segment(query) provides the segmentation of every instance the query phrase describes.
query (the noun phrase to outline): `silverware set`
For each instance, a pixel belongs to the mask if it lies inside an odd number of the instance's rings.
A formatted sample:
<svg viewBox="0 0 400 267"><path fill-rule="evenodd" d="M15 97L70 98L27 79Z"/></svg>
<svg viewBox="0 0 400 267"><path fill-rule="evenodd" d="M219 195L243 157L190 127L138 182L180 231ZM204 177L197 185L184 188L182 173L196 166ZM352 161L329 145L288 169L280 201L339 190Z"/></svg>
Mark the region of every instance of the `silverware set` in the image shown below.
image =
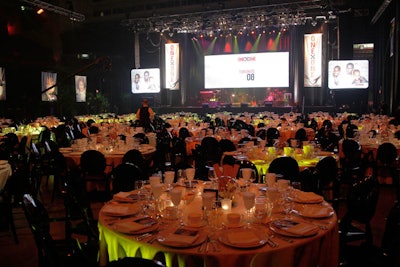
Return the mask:
<svg viewBox="0 0 400 267"><path fill-rule="evenodd" d="M207 237L205 241L202 243L198 249L198 252L205 252L205 253L209 252L211 246L212 251L215 252L220 252L221 250L219 244L216 240L211 240L210 237Z"/></svg>

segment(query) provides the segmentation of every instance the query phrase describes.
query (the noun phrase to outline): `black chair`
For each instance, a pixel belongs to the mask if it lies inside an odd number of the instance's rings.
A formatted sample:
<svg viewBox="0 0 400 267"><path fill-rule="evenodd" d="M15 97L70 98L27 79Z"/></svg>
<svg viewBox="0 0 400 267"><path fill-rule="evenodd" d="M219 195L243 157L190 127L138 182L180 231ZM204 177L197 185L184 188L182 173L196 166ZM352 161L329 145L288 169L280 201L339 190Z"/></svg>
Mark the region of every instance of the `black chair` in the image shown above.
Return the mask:
<svg viewBox="0 0 400 267"><path fill-rule="evenodd" d="M342 244L350 242L363 240L367 244L373 244L373 236L370 223L375 213L379 195L379 184L377 178L373 176L366 176L365 178L359 179L353 183L350 189L349 194L347 197L347 210L340 222L339 226L340 240ZM357 227L355 223L358 223L364 225L364 229Z"/></svg>
<svg viewBox="0 0 400 267"><path fill-rule="evenodd" d="M234 163L239 165L238 172L236 176L236 178L239 178L240 170L241 169L246 168L250 168L254 170L255 172L256 181L254 182L259 182L260 176L259 178L258 171L255 164L252 162L248 160L238 160Z"/></svg>
<svg viewBox="0 0 400 267"><path fill-rule="evenodd" d="M136 257L126 257L124 258L109 262L106 266L107 267L131 267L135 266L146 267L165 267L165 265L158 261Z"/></svg>
<svg viewBox="0 0 400 267"><path fill-rule="evenodd" d="M338 168L337 164L338 164L335 158L331 156L327 156L320 160L317 164L315 168L314 173L316 175L317 179L317 184L316 193L323 194L323 192L327 190L332 191L333 196L337 195L338 172Z"/></svg>
<svg viewBox="0 0 400 267"><path fill-rule="evenodd" d="M400 203L397 201L391 209L387 218L382 240L381 246L377 246L372 244L368 244L362 243L363 244L351 243L345 244L342 248L341 262L343 266L352 266L359 267L357 266L384 267L389 267L400 266L400 254L398 253L400 250Z"/></svg>
<svg viewBox="0 0 400 267"><path fill-rule="evenodd" d="M258 130L257 130L255 134L255 136L262 140L266 140L267 135L266 134L266 129L262 128Z"/></svg>
<svg viewBox="0 0 400 267"><path fill-rule="evenodd" d="M178 132L178 137L184 140L186 138L191 136L190 132L189 131L186 127L181 127Z"/></svg>
<svg viewBox="0 0 400 267"><path fill-rule="evenodd" d="M400 266L400 253L399 255L400 247L400 202L396 202L390 211L386 221L386 224L381 246L385 256L385 260L386 266Z"/></svg>
<svg viewBox="0 0 400 267"><path fill-rule="evenodd" d="M172 165L175 165L181 162L185 162L187 161L187 157L186 146L185 138L178 137L174 136L171 141L171 159Z"/></svg>
<svg viewBox="0 0 400 267"><path fill-rule="evenodd" d="M268 147L272 147L274 144L275 140L279 138L280 137L280 133L278 129L273 127L267 129L266 134L267 145Z"/></svg>
<svg viewBox="0 0 400 267"><path fill-rule="evenodd" d="M85 181L88 194L92 196L91 199L94 201L106 201L111 198L110 181L109 176L105 172L107 166L106 161L104 154L99 151L95 150L87 150L82 153L80 160L80 166L81 176L84 182Z"/></svg>
<svg viewBox="0 0 400 267"><path fill-rule="evenodd" d="M362 153L360 144L356 141L351 139L345 139L342 143L342 150L344 157L340 159L341 171L341 179L342 183L351 183L356 180L362 178L364 174L364 169L362 163Z"/></svg>
<svg viewBox="0 0 400 267"><path fill-rule="evenodd" d="M34 237L38 252L39 266L53 267L86 266L98 266L97 261L97 252L95 253L88 248L84 243L79 243L79 241L75 239L62 239L56 240L51 236L48 212L42 203L38 199L26 193L23 198L23 206L24 213Z"/></svg>
<svg viewBox="0 0 400 267"><path fill-rule="evenodd" d="M51 222L60 221L65 221L65 237L70 239L74 235L86 236L87 242L94 243L98 241L99 236L97 224L97 220L95 220L91 207L91 202L86 190L84 181L82 181L81 176L77 173L70 173L61 177L61 182L63 186L62 195L65 213L64 217L49 218Z"/></svg>
<svg viewBox="0 0 400 267"><path fill-rule="evenodd" d="M313 192L322 196L329 202L331 202L335 210L338 208L339 194L338 168L336 159L331 156L327 156L320 160L312 171L309 170L309 174L308 176L301 172L300 177L301 177L302 189L304 191Z"/></svg>
<svg viewBox="0 0 400 267"><path fill-rule="evenodd" d="M112 193L115 194L119 192L127 192L135 189L134 187L135 181L140 180L145 180L149 178L147 176L140 167L130 162L126 162L121 164L114 168L111 174L112 189Z"/></svg>
<svg viewBox="0 0 400 267"><path fill-rule="evenodd" d="M279 157L274 159L270 164L268 170L269 173L274 173L283 175L283 178L287 180L294 181L299 180L299 166L297 162L294 158L286 156L282 157Z"/></svg>
<svg viewBox="0 0 400 267"><path fill-rule="evenodd" d="M399 181L397 165L397 150L395 146L389 142L385 142L387 143L383 143L378 147L375 161L374 176L378 177L389 174L393 181L392 183L396 189L396 193L398 193L399 188Z"/></svg>
<svg viewBox="0 0 400 267"><path fill-rule="evenodd" d="M136 133L137 134L134 134L133 138L138 142L140 143L138 144L149 144L149 140L147 136L146 137L145 133Z"/></svg>
<svg viewBox="0 0 400 267"><path fill-rule="evenodd" d="M213 137L208 136L203 138L200 146L196 146L196 148L193 152L193 158L195 162L196 174L197 179L208 180L208 170L206 166L213 166L214 163L220 163L221 158L222 154L220 148L219 143L217 139Z"/></svg>
<svg viewBox="0 0 400 267"><path fill-rule="evenodd" d="M308 140L307 135L307 133L305 129L303 128L301 128L297 130L295 134L295 139L300 141L301 142L306 141Z"/></svg>
<svg viewBox="0 0 400 267"><path fill-rule="evenodd" d="M17 234L13 216L12 205L11 195L8 189L9 185L9 183L6 183L5 187L2 189L0 189L0 224L6 226L7 230L9 230L16 244L20 243L19 242Z"/></svg>
<svg viewBox="0 0 400 267"><path fill-rule="evenodd" d="M222 139L219 141L219 145L221 149L221 153L234 151L236 150L236 146L235 145L231 140L227 139Z"/></svg>

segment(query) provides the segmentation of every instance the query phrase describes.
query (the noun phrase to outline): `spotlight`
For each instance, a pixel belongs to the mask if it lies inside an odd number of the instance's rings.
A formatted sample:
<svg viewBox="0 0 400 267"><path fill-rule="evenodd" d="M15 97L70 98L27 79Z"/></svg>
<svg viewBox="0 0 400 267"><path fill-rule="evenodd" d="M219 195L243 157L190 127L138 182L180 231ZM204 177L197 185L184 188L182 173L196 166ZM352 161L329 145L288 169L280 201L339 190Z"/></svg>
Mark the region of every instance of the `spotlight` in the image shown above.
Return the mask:
<svg viewBox="0 0 400 267"><path fill-rule="evenodd" d="M45 12L44 11L41 7L40 9L38 9L36 13L39 15Z"/></svg>

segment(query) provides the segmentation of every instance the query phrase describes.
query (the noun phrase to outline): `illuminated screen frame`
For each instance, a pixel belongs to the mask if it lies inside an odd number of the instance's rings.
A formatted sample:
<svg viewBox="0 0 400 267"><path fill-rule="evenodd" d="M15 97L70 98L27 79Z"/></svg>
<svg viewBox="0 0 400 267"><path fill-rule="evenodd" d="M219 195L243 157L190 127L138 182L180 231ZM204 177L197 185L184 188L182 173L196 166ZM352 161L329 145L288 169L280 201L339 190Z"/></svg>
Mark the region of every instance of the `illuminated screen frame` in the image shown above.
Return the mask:
<svg viewBox="0 0 400 267"><path fill-rule="evenodd" d="M369 60L332 60L328 62L328 89L366 89L369 87ZM357 77L361 77L355 81L354 71L359 70ZM350 69L349 66L354 66Z"/></svg>
<svg viewBox="0 0 400 267"><path fill-rule="evenodd" d="M289 87L289 52L267 52L263 53L250 53L240 54L218 55L206 55L204 58L204 79L205 89L241 88L246 88Z"/></svg>
<svg viewBox="0 0 400 267"><path fill-rule="evenodd" d="M160 69L158 68L150 68L146 69L132 69L131 72L131 91L133 94L150 93L159 93L160 91ZM139 75L139 79L136 83L135 78L138 74ZM148 72L148 77L149 77L147 81L144 80L147 75Z"/></svg>

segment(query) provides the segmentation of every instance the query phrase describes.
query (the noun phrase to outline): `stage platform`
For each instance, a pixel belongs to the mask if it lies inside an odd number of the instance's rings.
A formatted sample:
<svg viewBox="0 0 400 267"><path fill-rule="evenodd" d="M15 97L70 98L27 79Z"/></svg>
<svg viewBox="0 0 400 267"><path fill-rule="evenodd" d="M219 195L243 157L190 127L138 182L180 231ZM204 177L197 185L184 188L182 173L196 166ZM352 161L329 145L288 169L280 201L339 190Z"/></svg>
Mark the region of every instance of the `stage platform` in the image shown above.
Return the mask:
<svg viewBox="0 0 400 267"><path fill-rule="evenodd" d="M152 107L155 112L159 114L175 113L180 112L190 112L200 114L214 113L221 112L230 112L234 114L243 113L247 112L250 113L256 113L268 111L280 114L292 112L297 112L295 108L290 106L280 107L268 106L248 107L244 106L236 107L218 107L212 108L205 106L182 106L178 107L166 106L160 106L158 107ZM319 111L332 113L337 112L342 112L344 111L339 111L333 106L304 106L304 113L306 114ZM303 110L300 108L297 109L301 112Z"/></svg>

